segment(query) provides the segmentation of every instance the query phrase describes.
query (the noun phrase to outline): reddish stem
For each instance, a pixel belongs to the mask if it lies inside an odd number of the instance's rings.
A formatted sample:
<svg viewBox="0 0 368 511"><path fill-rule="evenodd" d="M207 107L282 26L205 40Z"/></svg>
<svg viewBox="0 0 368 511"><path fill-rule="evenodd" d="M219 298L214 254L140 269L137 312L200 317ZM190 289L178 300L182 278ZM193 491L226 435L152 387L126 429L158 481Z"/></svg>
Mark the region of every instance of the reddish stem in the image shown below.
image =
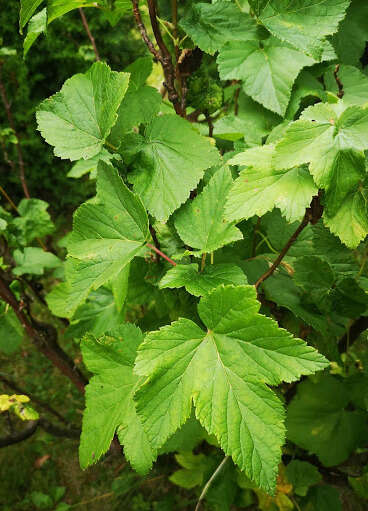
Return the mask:
<svg viewBox="0 0 368 511"><path fill-rule="evenodd" d="M177 263L171 259L165 254L160 250L153 245L149 243L148 243L145 245L154 251L163 258L171 264L171 265L176 266Z"/></svg>
<svg viewBox="0 0 368 511"><path fill-rule="evenodd" d="M79 12L82 20L83 25L92 45L95 54L96 60L97 61L101 60L100 59L99 53L96 45L95 40L90 30L89 25L83 10L82 8L79 8Z"/></svg>

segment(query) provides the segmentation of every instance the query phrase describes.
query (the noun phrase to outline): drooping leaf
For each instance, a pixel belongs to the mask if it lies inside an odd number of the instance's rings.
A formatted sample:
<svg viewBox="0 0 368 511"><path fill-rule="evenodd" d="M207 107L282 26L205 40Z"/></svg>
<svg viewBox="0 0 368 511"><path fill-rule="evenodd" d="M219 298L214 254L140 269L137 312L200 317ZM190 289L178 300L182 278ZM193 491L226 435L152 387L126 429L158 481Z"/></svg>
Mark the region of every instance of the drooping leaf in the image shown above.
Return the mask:
<svg viewBox="0 0 368 511"><path fill-rule="evenodd" d="M47 9L45 8L32 17L29 23L27 32L27 36L25 37L23 45L24 57L26 56L34 42L35 42L41 33L45 33L47 28Z"/></svg>
<svg viewBox="0 0 368 511"><path fill-rule="evenodd" d="M45 269L50 269L55 268L61 265L61 260L51 252L47 252L39 247L25 247L24 251L16 249L13 254L14 259L17 266L14 268L13 273L18 276L25 274L42 275Z"/></svg>
<svg viewBox="0 0 368 511"><path fill-rule="evenodd" d="M310 171L317 185L326 190L326 202L324 216L324 221L333 233L337 234L343 242L353 249L368 233L367 226L368 218L365 209L364 191L361 185L365 176L365 163L362 151L368 148L367 130L368 126L368 111L358 106L353 106L346 108L341 102L334 105L318 104L309 108L304 111L300 120L294 122L288 127L282 140L277 144L274 159L275 168L288 168L305 163L310 162ZM347 213L350 217L351 222L342 222Z"/></svg>
<svg viewBox="0 0 368 511"><path fill-rule="evenodd" d="M137 148L140 159L136 164L136 170L130 177L134 185L135 191L139 194L150 213L159 221L166 221L171 214L188 198L190 191L194 189L203 175L204 170L218 163L219 159L218 151L203 137L196 132L188 121L173 115L164 115L156 118L146 129L145 137Z"/></svg>
<svg viewBox="0 0 368 511"><path fill-rule="evenodd" d="M235 165L247 165L246 169L242 171L231 187L225 207L225 215L227 219L232 220L248 219L255 215L261 216L275 207L279 208L288 222L292 222L302 219L305 213L305 209L309 206L314 195L317 195L318 191L308 170L304 167L299 167L288 170L274 170L272 162L274 151L274 145L264 145L248 149L232 158L229 163Z"/></svg>
<svg viewBox="0 0 368 511"><path fill-rule="evenodd" d="M180 21L181 26L196 44L204 51L212 55L223 46L226 41L247 41L257 38L257 25L254 19L245 13L241 12L238 7L230 2L220 0L213 4L201 3L193 4L185 16Z"/></svg>
<svg viewBox="0 0 368 511"><path fill-rule="evenodd" d="M25 26L33 15L37 9L41 4L44 0L21 0L20 5L20 18L19 22L21 31Z"/></svg>
<svg viewBox="0 0 368 511"><path fill-rule="evenodd" d="M65 82L60 92L41 103L37 112L38 129L47 142L54 147L54 154L60 158L74 160L91 158L100 152L117 118L117 111L128 87L129 75L125 73L119 73L111 70L108 65L97 61L85 74L76 74Z"/></svg>
<svg viewBox="0 0 368 511"><path fill-rule="evenodd" d="M346 408L350 400L347 386L343 382L332 376L326 375L314 384L310 379L298 384L297 394L288 407L287 422L287 436L293 442L317 456L325 466L337 465L345 461L352 451L363 442L367 434L367 427L365 417L361 412L347 410Z"/></svg>
<svg viewBox="0 0 368 511"><path fill-rule="evenodd" d="M322 55L325 43L324 38L329 35L333 34L337 31L339 22L343 20L347 8L351 0L294 0L291 2L288 0L270 0L265 6L260 15L260 20L273 35L284 41L286 41L307 54L318 60Z"/></svg>
<svg viewBox="0 0 368 511"><path fill-rule="evenodd" d="M326 360L302 341L294 338L286 331L278 328L274 321L257 313L260 305L253 286L220 286L200 300L198 308L199 315L208 330L204 331L189 319L181 319L158 331L149 333L137 352L136 369L139 374L146 376L146 382L137 392L138 412L153 446L159 448L190 415L193 399L197 417L210 434L214 434L222 447L255 483L267 491L273 491L284 433L282 405L266 384L277 384L284 380L293 381L303 374L311 373L326 366Z"/></svg>
<svg viewBox="0 0 368 511"><path fill-rule="evenodd" d="M281 115L285 114L289 102L294 81L303 67L314 64L313 59L271 37L260 44L258 41L238 42L227 43L221 50L217 59L220 76L223 80L228 79L235 79L242 80L244 90L247 94L267 108Z"/></svg>
<svg viewBox="0 0 368 511"><path fill-rule="evenodd" d="M187 291L195 296L201 296L206 294L221 284L228 285L226 284L242 285L248 283L245 275L241 268L231 263L224 263L212 265L207 265L202 272L198 272L198 264L194 263L187 265L177 265L169 270L160 281L159 286L161 289L166 288L177 288L184 287Z"/></svg>
<svg viewBox="0 0 368 511"><path fill-rule="evenodd" d="M210 253L227 244L243 238L241 231L231 222L227 222L224 218L224 210L225 202L233 181L230 170L226 167L221 167L211 179L209 183L197 197L182 207L175 216L174 223L177 231L183 242L191 247L199 250L197 254L206 253Z"/></svg>
<svg viewBox="0 0 368 511"><path fill-rule="evenodd" d="M149 238L148 220L146 212L139 198L128 189L112 166L100 161L98 166L97 187L97 202L83 204L75 213L73 225L73 230L68 247L68 253L74 260L66 274L71 285L71 293L75 294L76 300L82 303L90 291L99 287L108 281L116 277L141 249L144 243Z"/></svg>
<svg viewBox="0 0 368 511"><path fill-rule="evenodd" d="M146 473L151 467L154 455L137 415L133 398L139 379L133 372L133 364L137 348L143 337L141 331L132 324L122 324L119 328L99 339L90 334L84 338L81 345L84 363L94 375L86 388L86 407L83 417L82 432L79 453L81 467L85 468L94 463L107 451L116 432L124 448L125 455L135 470L142 474Z"/></svg>

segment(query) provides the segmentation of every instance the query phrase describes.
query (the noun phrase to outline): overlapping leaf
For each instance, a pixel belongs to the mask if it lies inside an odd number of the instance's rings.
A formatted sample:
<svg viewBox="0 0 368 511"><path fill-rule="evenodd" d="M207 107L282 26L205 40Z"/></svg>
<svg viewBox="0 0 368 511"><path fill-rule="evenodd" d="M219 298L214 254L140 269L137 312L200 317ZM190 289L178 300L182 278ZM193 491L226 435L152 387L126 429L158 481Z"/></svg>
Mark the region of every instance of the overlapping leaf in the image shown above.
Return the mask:
<svg viewBox="0 0 368 511"><path fill-rule="evenodd" d="M38 129L47 142L54 147L55 155L65 159L75 160L91 158L100 152L117 118L117 111L127 89L129 80L129 74L111 71L105 63L97 62L84 74L77 74L65 82L60 92L41 103L37 112Z"/></svg>
<svg viewBox="0 0 368 511"><path fill-rule="evenodd" d="M139 139L136 150L139 154L140 160L136 162L136 170L130 177L134 185L135 191L139 194L150 213L157 219L165 222L171 214L188 198L190 191L194 189L203 175L204 170L219 162L219 154L217 150L210 142L195 131L188 121L173 115L165 115L156 118L146 129L144 139Z"/></svg>
<svg viewBox="0 0 368 511"><path fill-rule="evenodd" d="M229 243L242 239L242 234L238 228L231 222L227 222L224 218L224 207L226 199L232 184L232 179L230 170L226 167L221 167L211 179L209 183L197 197L181 208L175 216L174 225L184 243L193 248L198 249L198 254L203 253L210 253Z"/></svg>
<svg viewBox="0 0 368 511"><path fill-rule="evenodd" d="M140 199L128 189L112 166L100 161L98 169L97 186L97 201L84 203L76 212L74 218L72 235L68 247L68 252L71 257L70 265L67 269L67 276L71 286L71 294L75 296L76 301L80 303L85 299L91 289L96 289L108 281L118 276L121 271L134 257L138 253L149 236L148 221L147 215Z"/></svg>
<svg viewBox="0 0 368 511"><path fill-rule="evenodd" d="M83 340L81 345L84 362L89 370L94 374L86 388L86 408L84 412L79 454L81 467L85 468L94 463L107 451L116 432L124 449L125 456L137 472L144 474L150 469L153 461L154 455L136 412L133 396L140 380L133 372L133 367L136 350L143 337L141 331L132 324L122 324L119 328L97 340L92 334L87 335Z"/></svg>
<svg viewBox="0 0 368 511"><path fill-rule="evenodd" d="M273 144L255 147L238 154L229 161L230 164L247 165L246 169L242 171L231 187L225 209L226 218L230 220L248 219L255 215L261 216L275 207L279 208L288 222L299 220L304 216L306 208L310 205L312 198L318 192L308 171L305 167L298 167L288 170L274 170L272 162L274 151Z"/></svg>
<svg viewBox="0 0 368 511"><path fill-rule="evenodd" d="M274 321L258 313L260 305L256 298L256 292L252 286L220 286L200 300L198 310L200 318L207 327L205 332L189 319L181 319L158 331L149 333L137 352L136 369L139 374L146 376L146 382L137 392L138 411L153 447L159 448L190 415L193 399L197 417L210 434L214 434L222 447L255 483L267 491L273 491L284 433L282 404L266 384L274 385L284 381L294 381L303 374L309 374L326 366L327 361L312 348L278 327Z"/></svg>

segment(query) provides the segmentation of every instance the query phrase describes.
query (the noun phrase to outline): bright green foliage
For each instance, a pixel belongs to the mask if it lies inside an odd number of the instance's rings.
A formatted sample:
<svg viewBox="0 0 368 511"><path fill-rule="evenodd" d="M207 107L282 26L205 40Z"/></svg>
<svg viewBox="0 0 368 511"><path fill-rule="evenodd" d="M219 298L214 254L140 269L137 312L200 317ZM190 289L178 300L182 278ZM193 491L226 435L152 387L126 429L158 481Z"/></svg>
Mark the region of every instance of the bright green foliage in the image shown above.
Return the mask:
<svg viewBox="0 0 368 511"><path fill-rule="evenodd" d="M14 269L14 274L19 276L20 275L27 274L42 275L45 269L50 269L58 267L61 263L59 258L50 252L45 252L41 247L26 247L23 252L19 250L15 250L13 256L17 266Z"/></svg>
<svg viewBox="0 0 368 511"><path fill-rule="evenodd" d="M21 0L20 5L21 5L20 10L20 29L22 30L24 27L26 25L37 9L41 4L44 0Z"/></svg>
<svg viewBox="0 0 368 511"><path fill-rule="evenodd" d="M129 75L125 73L118 73L113 71L105 64L97 62L84 74L77 74L65 82L60 92L43 102L38 109L37 116L38 128L47 142L54 147L55 155L65 159L75 160L91 158L100 152L117 118L117 111L127 89L129 80ZM81 103L80 97L84 98Z"/></svg>
<svg viewBox="0 0 368 511"><path fill-rule="evenodd" d="M144 139L140 140L135 150L139 154L140 160L136 165L136 169L131 178L135 190L140 196L149 212L159 221L166 221L171 214L187 199L191 190L196 187L203 174L204 170L218 163L219 157L217 150L211 145L209 141L199 135L188 122L176 116L166 115L157 118L147 126ZM134 151L134 147L129 149Z"/></svg>
<svg viewBox="0 0 368 511"><path fill-rule="evenodd" d="M32 17L30 21L28 26L27 35L24 41L23 48L24 46L24 57L25 57L33 44L36 40L40 34L45 32L47 27L47 11L45 7L44 9L37 14Z"/></svg>
<svg viewBox="0 0 368 511"><path fill-rule="evenodd" d="M254 19L239 10L237 6L229 2L221 0L212 4L202 3L193 4L185 17L180 20L180 25L200 48L209 54L213 54L223 46L226 41L247 41L255 38L257 33L257 25Z"/></svg>
<svg viewBox="0 0 368 511"><path fill-rule="evenodd" d="M223 90L221 86L207 76L199 74L199 75L193 74L187 82L188 90L186 98L187 104L195 109L197 109L207 115L215 112L220 109L223 103Z"/></svg>
<svg viewBox="0 0 368 511"><path fill-rule="evenodd" d="M147 214L139 198L128 189L112 166L100 161L98 169L97 184L97 201L83 204L76 212L74 218L72 235L68 247L69 255L73 258L69 272L69 278L71 285L71 293L76 295L78 304L84 301L91 289L96 289L111 279L117 277L121 270L138 254L149 235Z"/></svg>
<svg viewBox="0 0 368 511"><path fill-rule="evenodd" d="M87 367L94 375L91 379L86 389L86 409L84 413L79 455L82 469L96 462L108 449L115 433L117 433L119 440L124 447L124 454L134 468L140 473L145 473L150 469L153 459L153 454L136 412L133 397L136 388L139 382L139 378L133 374L133 366L136 350L142 339L142 335L139 329L133 325L123 323L118 329L98 339L90 334L84 338L81 345L84 361Z"/></svg>
<svg viewBox="0 0 368 511"><path fill-rule="evenodd" d="M103 4L103 0L91 1L93 0L48 0L48 21L49 23L59 17L74 9L81 7L96 7L99 3Z"/></svg>
<svg viewBox="0 0 368 511"><path fill-rule="evenodd" d="M198 254L212 252L225 245L243 238L241 231L235 227L233 223L226 221L224 217L224 208L226 197L232 185L232 179L230 170L226 167L221 167L214 175L208 184L198 196L193 200L184 205L175 216L175 227L179 235L185 244L198 250Z"/></svg>
<svg viewBox="0 0 368 511"><path fill-rule="evenodd" d="M250 286L227 286L219 287L203 298L198 307L199 316L208 329L204 331L190 320L182 319L156 332L149 333L137 352L136 371L148 378L137 393L138 411L148 436L154 448L159 448L190 415L193 399L197 417L210 434L214 434L222 447L256 484L268 491L274 490L277 466L280 456L280 448L284 434L282 404L266 384L274 385L283 381L292 381L304 374L309 374L326 366L326 360L302 341L294 338L269 318L258 314L259 306L254 289Z"/></svg>
<svg viewBox="0 0 368 511"><path fill-rule="evenodd" d="M351 411L345 410L350 400L348 388L336 378L326 375L315 383L307 380L299 384L296 396L289 405L286 424L287 428L287 435L290 440L317 456L325 466L333 466L345 461L352 451L363 442L367 434L367 428L365 415L358 411Z"/></svg>
<svg viewBox="0 0 368 511"><path fill-rule="evenodd" d="M309 487L318 483L321 481L322 477L318 470L315 466L307 462L303 461L297 460L293 460L287 465L285 473L287 479L293 486L294 491L297 495L301 496L305 496L307 494Z"/></svg>
<svg viewBox="0 0 368 511"><path fill-rule="evenodd" d="M201 296L206 294L218 286L227 284L242 285L248 282L241 268L231 263L227 263L208 265L200 273L198 270L198 264L194 263L187 265L178 265L170 269L161 280L159 284L160 288L177 288L184 287L187 291L195 296Z"/></svg>
<svg viewBox="0 0 368 511"><path fill-rule="evenodd" d="M306 66L313 64L313 59L279 41L273 37L261 42L256 41L238 42L227 43L221 50L218 59L219 72L222 79L237 79L242 80L244 90L247 94L267 108L281 115L285 114L290 98L293 84L301 69Z"/></svg>
<svg viewBox="0 0 368 511"><path fill-rule="evenodd" d="M73 178L79 178L88 173L90 174L90 178L96 178L97 172L98 163L101 159L107 163L112 162L110 161L120 155L109 153L104 147L100 152L91 158L86 160L82 159L75 163L66 176Z"/></svg>
<svg viewBox="0 0 368 511"><path fill-rule="evenodd" d="M272 33L282 41L286 41L316 59L319 59L322 55L325 44L324 36L325 37L336 32L340 21L344 18L345 12L351 0L294 0L291 2L288 0L270 0L265 6L260 15L260 20Z"/></svg>
<svg viewBox="0 0 368 511"><path fill-rule="evenodd" d="M246 169L242 171L230 190L225 209L225 215L227 219L232 220L248 219L255 215L261 216L275 207L279 208L287 221L292 222L302 219L305 213L305 209L310 205L312 198L318 192L308 171L305 167L298 167L288 170L274 170L272 163L274 152L274 145L265 145L255 147L238 154L229 161L230 164L247 165Z"/></svg>
<svg viewBox="0 0 368 511"><path fill-rule="evenodd" d="M284 136L277 145L273 162L276 168L288 168L305 163L310 162L309 169L314 178L315 183L326 191L324 219L326 224L334 234L338 235L347 246L355 248L368 232L368 218L366 210L364 185L365 169L363 150L368 148L368 111L358 106L353 106L346 108L342 102L335 104L318 104L305 110L300 119L291 124L287 129Z"/></svg>

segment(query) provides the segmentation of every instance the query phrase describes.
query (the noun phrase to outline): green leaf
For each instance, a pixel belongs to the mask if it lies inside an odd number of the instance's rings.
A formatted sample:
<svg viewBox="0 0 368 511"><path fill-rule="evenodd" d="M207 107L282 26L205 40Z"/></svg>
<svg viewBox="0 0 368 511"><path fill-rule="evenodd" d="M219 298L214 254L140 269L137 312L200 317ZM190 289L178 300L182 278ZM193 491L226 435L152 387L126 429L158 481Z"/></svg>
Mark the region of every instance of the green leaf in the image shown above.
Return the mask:
<svg viewBox="0 0 368 511"><path fill-rule="evenodd" d="M77 162L73 166L67 174L68 177L73 178L79 178L88 173L90 173L90 178L93 179L97 177L97 171L98 163L101 159L107 163L111 162L112 159L116 158L120 155L109 153L104 147L98 154L86 160L82 159Z"/></svg>
<svg viewBox="0 0 368 511"><path fill-rule="evenodd" d="M343 103L347 105L359 105L364 106L368 104L368 77L355 67L346 65L340 65L338 70L337 75L343 87ZM336 94L339 92L334 74L334 68L331 68L325 76L326 85L328 89Z"/></svg>
<svg viewBox="0 0 368 511"><path fill-rule="evenodd" d="M150 213L160 221L166 221L171 214L188 198L190 191L196 187L205 170L219 162L219 153L208 140L198 134L188 121L173 115L164 115L156 118L146 129L144 138L137 147L140 159L136 164L136 170L130 177L134 185L135 191L139 194Z"/></svg>
<svg viewBox="0 0 368 511"><path fill-rule="evenodd" d="M291 2L288 0L270 0L263 10L260 16L260 20L272 34L282 40L288 42L297 48L316 59L320 59L322 55L325 43L324 38L329 35L333 34L337 31L339 22L344 18L347 7L349 6L350 0L294 0Z"/></svg>
<svg viewBox="0 0 368 511"><path fill-rule="evenodd" d="M355 448L363 442L367 434L366 418L363 413L356 411L350 411L346 409L350 400L348 388L345 384L333 376L325 375L315 383L309 380L304 381L298 385L297 394L288 407L287 422L287 436L292 442L316 455L325 466L332 466L337 465L345 461Z"/></svg>
<svg viewBox="0 0 368 511"><path fill-rule="evenodd" d="M356 247L368 232L366 229L368 220L365 210L365 202L361 187L365 174L365 164L363 155L361 151L368 148L368 111L358 106L353 106L346 108L341 102L333 105L321 103L308 108L304 111L300 120L294 122L288 127L282 140L277 144L274 159L275 168L288 168L305 163L310 163L309 169L317 186L326 190L326 203L324 215L324 221L331 231L339 236L342 241L352 248ZM346 213L351 219L351 223L346 222Z"/></svg>
<svg viewBox="0 0 368 511"><path fill-rule="evenodd" d="M329 263L319 257L311 255L313 256L304 256L296 259L294 266L294 280L297 285L301 287L312 296L312 300L319 304L324 299L331 289L336 279L335 275Z"/></svg>
<svg viewBox="0 0 368 511"><path fill-rule="evenodd" d="M21 0L20 15L20 21L19 19L21 33L25 25L26 25L37 9L41 4L44 0Z"/></svg>
<svg viewBox="0 0 368 511"><path fill-rule="evenodd" d="M24 53L24 57L25 57L33 44L41 33L45 33L47 28L47 11L45 7L44 9L37 14L32 17L29 23L28 28L27 35L24 40L23 47Z"/></svg>
<svg viewBox="0 0 368 511"><path fill-rule="evenodd" d="M81 346L84 362L89 370L94 373L86 388L86 408L84 412L79 453L81 467L85 468L94 463L107 451L116 432L124 448L125 455L135 470L144 475L152 466L153 454L136 412L133 397L136 388L139 382L139 378L133 374L133 366L136 350L142 339L142 332L132 324L122 324L119 328L99 339L90 334L83 339Z"/></svg>
<svg viewBox="0 0 368 511"><path fill-rule="evenodd" d="M183 488L190 489L203 484L204 478L206 473L213 468L213 460L202 454L197 455L190 452L183 452L175 456L176 460L183 468L175 472L170 476L169 480L173 483Z"/></svg>
<svg viewBox="0 0 368 511"><path fill-rule="evenodd" d="M314 63L313 59L271 37L261 43L257 41L239 42L229 42L221 49L217 61L221 79L236 79L241 80L244 91L255 100L274 112L281 115L285 114L290 98L293 84L302 68Z"/></svg>
<svg viewBox="0 0 368 511"><path fill-rule="evenodd" d="M198 272L198 264L194 263L187 265L177 265L169 270L160 281L159 286L161 289L166 288L177 288L184 287L191 294L195 296L201 296L206 294L221 284L227 284L242 285L248 282L241 268L231 263L226 263L211 265L207 265L202 272Z"/></svg>
<svg viewBox="0 0 368 511"><path fill-rule="evenodd" d="M61 265L61 260L51 252L45 252L41 247L26 247L23 252L20 250L15 250L13 254L14 259L17 266L14 268L13 273L18 276L25 274L42 275L45 269L55 268Z"/></svg>
<svg viewBox="0 0 368 511"><path fill-rule="evenodd" d="M37 199L22 199L17 208L20 216L13 219L12 223L17 229L17 236L18 242L22 245L27 245L36 238L42 238L54 231L54 225L47 210L49 206L47 202Z"/></svg>
<svg viewBox="0 0 368 511"><path fill-rule="evenodd" d="M48 22L50 23L54 20L72 10L82 7L97 7L99 3L103 3L99 0L95 1L89 0L48 0L48 8L47 6L48 14Z"/></svg>
<svg viewBox="0 0 368 511"><path fill-rule="evenodd" d="M302 374L309 374L326 366L328 362L312 348L278 327L274 321L258 313L260 305L256 298L255 289L251 286L221 286L202 298L198 307L198 313L208 331L203 330L190 320L182 319L147 335L139 349L135 367L138 374L145 375L147 379L137 393L138 411L153 447L159 448L190 415L193 399L197 417L209 433L215 435L222 448L257 485L268 491L274 490L284 433L282 404L266 384L276 385L282 381L294 381Z"/></svg>
<svg viewBox="0 0 368 511"><path fill-rule="evenodd" d="M224 221L224 210L225 202L233 181L230 170L224 166L219 169L211 179L209 183L197 197L185 205L176 213L174 221L175 227L179 235L185 244L196 249L199 249L198 254L205 253L210 253L225 245L243 238L241 231L232 223Z"/></svg>
<svg viewBox="0 0 368 511"><path fill-rule="evenodd" d="M340 23L338 32L333 37L332 41L338 55L340 61L346 64L353 65L360 65L360 60L363 55L367 39L367 29L366 20L368 16L368 4L359 0L352 0L347 12L345 19Z"/></svg>
<svg viewBox="0 0 368 511"><path fill-rule="evenodd" d="M257 25L254 19L247 14L240 11L237 6L229 2L220 0L213 4L201 3L193 4L184 17L180 21L180 25L191 38L197 46L207 53L213 54L223 46L226 41L247 41L257 38Z"/></svg>
<svg viewBox="0 0 368 511"><path fill-rule="evenodd" d="M60 92L41 103L37 112L38 129L47 142L54 147L54 154L64 159L74 160L91 158L100 152L117 118L117 111L128 87L129 75L112 71L107 64L98 61L84 74L77 74L65 82Z"/></svg>
<svg viewBox="0 0 368 511"><path fill-rule="evenodd" d="M14 312L11 308L6 306L5 302L0 301L0 351L6 355L11 355L17 351L23 339L23 331L21 326Z"/></svg>
<svg viewBox="0 0 368 511"><path fill-rule="evenodd" d="M255 215L261 216L275 207L279 208L288 222L292 222L302 219L305 213L305 209L309 206L314 195L317 195L318 191L306 167L299 167L288 170L273 170L272 159L274 151L274 145L264 145L248 149L229 160L229 164L246 165L246 169L242 171L231 187L225 207L225 215L228 220L248 219Z"/></svg>
<svg viewBox="0 0 368 511"><path fill-rule="evenodd" d="M339 493L335 487L324 485L322 486L317 486L311 489L309 493L305 508L304 507L305 511L331 511L332 509L335 511L343 511L342 507Z"/></svg>
<svg viewBox="0 0 368 511"><path fill-rule="evenodd" d="M89 295L86 303L81 305L76 311L65 333L65 338L81 339L86 333L90 333L98 337L104 334L108 331L115 329L125 321L125 313L117 310L114 300L114 296L109 289L101 288Z"/></svg>
<svg viewBox="0 0 368 511"><path fill-rule="evenodd" d="M148 217L140 199L128 189L114 168L101 161L98 166L97 187L97 201L84 203L75 213L72 233L68 246L68 253L74 260L67 271L67 279L71 284L71 293L76 295L76 302L81 303L92 289L96 289L108 281L117 277L122 270L139 252L149 237Z"/></svg>
<svg viewBox="0 0 368 511"><path fill-rule="evenodd" d="M292 484L294 493L300 496L304 496L307 494L309 487L318 483L321 481L322 477L318 470L315 466L307 462L294 459L287 465L285 473L287 480Z"/></svg>
<svg viewBox="0 0 368 511"><path fill-rule="evenodd" d="M324 89L321 83L312 73L307 70L302 70L295 82L291 95L290 101L285 116L286 118L293 120L295 115L300 108L302 101L306 98L309 100L313 99L313 101L320 99L323 100L325 94Z"/></svg>
<svg viewBox="0 0 368 511"><path fill-rule="evenodd" d="M360 497L366 500L368 500L368 473L366 472L360 477L348 477L349 483L353 489L356 494Z"/></svg>

